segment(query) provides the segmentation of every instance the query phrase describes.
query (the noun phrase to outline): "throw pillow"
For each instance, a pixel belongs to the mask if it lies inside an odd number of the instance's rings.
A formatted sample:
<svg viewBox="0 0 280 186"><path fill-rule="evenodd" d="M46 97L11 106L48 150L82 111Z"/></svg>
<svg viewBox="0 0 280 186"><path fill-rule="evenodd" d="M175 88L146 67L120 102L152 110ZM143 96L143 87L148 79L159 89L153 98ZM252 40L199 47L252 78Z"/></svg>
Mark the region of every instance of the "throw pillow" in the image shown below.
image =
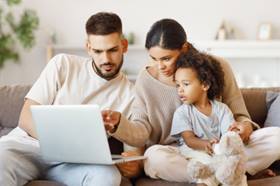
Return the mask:
<svg viewBox="0 0 280 186"><path fill-rule="evenodd" d="M273 126L280 127L280 94L276 92L268 92L266 96L266 102L268 110L267 118L266 119L264 125L264 127L269 127Z"/></svg>

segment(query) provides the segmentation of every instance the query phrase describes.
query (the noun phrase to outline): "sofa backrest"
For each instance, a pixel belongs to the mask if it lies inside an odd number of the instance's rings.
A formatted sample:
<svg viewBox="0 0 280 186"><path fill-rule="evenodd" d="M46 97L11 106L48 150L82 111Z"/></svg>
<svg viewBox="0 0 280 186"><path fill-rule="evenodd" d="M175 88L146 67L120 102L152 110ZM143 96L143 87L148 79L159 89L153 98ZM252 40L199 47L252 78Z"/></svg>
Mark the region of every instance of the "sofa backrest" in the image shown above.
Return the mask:
<svg viewBox="0 0 280 186"><path fill-rule="evenodd" d="M266 97L266 95L267 91L271 91L280 92L280 87L275 87L277 88L245 88L241 89L242 94L248 111L250 115L252 120L257 123L262 127L267 115Z"/></svg>
<svg viewBox="0 0 280 186"><path fill-rule="evenodd" d="M21 109L24 101L24 97L29 90L31 86L27 85L18 85L16 86L0 86L0 136L7 134L10 130L18 125L18 120ZM280 87L275 88L245 88L241 89L244 100L249 113L253 121L254 121L262 126L266 118L267 113L266 100L266 91L275 91L280 92Z"/></svg>
<svg viewBox="0 0 280 186"><path fill-rule="evenodd" d="M20 85L16 85L18 86L1 86L0 89L0 136L7 134L10 130L18 125L18 120L19 116L24 100L24 96L26 95L30 88L30 86Z"/></svg>

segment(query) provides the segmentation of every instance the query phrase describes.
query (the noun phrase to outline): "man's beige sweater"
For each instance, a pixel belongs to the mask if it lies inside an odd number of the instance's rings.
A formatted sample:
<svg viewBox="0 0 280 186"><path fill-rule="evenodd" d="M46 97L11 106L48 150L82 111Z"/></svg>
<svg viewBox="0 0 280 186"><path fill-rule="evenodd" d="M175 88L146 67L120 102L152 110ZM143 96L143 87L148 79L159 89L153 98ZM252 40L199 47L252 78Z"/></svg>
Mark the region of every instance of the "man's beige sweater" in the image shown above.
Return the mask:
<svg viewBox="0 0 280 186"><path fill-rule="evenodd" d="M132 114L129 120L122 116L117 131L111 135L132 146L144 146L148 147L155 144L168 145L174 143L175 139L170 136L170 132L173 115L177 107L182 104L178 95L175 87L169 86L159 81L150 75L146 68L138 76L135 87L136 95L132 108ZM229 106L237 121L250 121L250 117L247 110L240 90L238 87L232 71L228 63L218 57L225 74L225 86L221 101Z"/></svg>

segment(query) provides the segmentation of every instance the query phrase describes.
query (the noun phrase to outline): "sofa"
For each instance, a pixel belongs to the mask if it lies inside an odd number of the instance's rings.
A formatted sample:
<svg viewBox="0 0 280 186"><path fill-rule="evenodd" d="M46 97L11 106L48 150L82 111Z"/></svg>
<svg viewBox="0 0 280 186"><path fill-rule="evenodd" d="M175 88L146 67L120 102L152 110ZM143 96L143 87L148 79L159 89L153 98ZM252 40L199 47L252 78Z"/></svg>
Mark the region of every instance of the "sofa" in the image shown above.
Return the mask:
<svg viewBox="0 0 280 186"><path fill-rule="evenodd" d="M0 137L6 134L15 127L17 126L19 116L24 99L23 99L26 94L31 87L27 85L17 85L15 86L0 86ZM278 88L249 88L241 89L245 102L247 108L252 118L256 123L263 124L266 118L268 110L266 106L266 95L267 91L273 91L280 92L280 87ZM126 180L122 180L122 186L134 185L139 186L167 186L171 185L176 186L191 185L193 184L181 183L177 183L151 179L144 176L139 177L141 178L133 179L130 183ZM252 180L249 181L249 186L259 186L264 185L269 186L280 185L280 176L276 176L278 177L271 178ZM44 180L35 180L26 184L25 186L63 186L62 184L50 181ZM119 150L123 147L118 143L112 142L111 146L115 148L112 150Z"/></svg>

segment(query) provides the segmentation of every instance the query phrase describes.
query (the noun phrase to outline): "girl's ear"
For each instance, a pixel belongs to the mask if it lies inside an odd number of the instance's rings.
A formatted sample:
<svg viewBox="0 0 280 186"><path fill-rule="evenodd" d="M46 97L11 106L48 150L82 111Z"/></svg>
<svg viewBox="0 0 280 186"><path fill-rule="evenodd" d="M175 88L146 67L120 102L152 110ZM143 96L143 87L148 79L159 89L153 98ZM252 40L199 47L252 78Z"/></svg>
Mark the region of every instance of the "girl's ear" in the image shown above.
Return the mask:
<svg viewBox="0 0 280 186"><path fill-rule="evenodd" d="M204 91L208 91L210 87L210 85L205 83L202 84L202 88Z"/></svg>

